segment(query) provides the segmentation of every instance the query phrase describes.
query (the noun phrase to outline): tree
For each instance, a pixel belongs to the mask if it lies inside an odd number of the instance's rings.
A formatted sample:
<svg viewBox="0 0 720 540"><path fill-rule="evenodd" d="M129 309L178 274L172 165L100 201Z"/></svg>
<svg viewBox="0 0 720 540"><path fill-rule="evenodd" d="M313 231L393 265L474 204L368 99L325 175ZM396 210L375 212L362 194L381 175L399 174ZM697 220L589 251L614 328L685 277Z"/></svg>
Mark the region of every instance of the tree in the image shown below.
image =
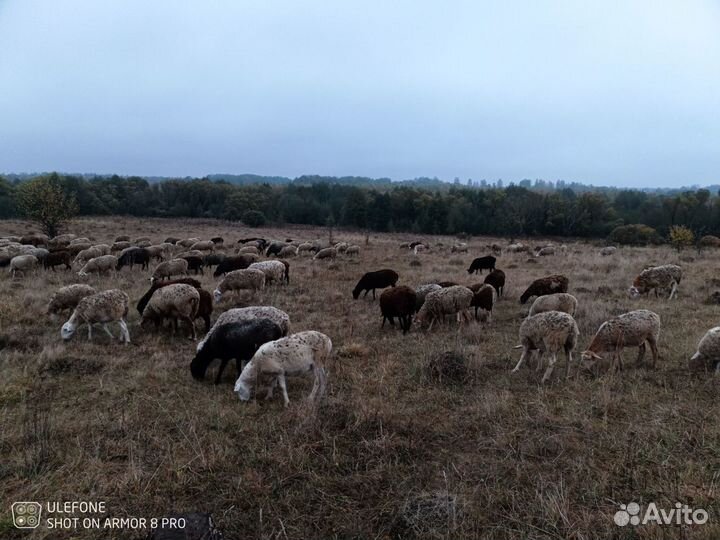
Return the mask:
<svg viewBox="0 0 720 540"><path fill-rule="evenodd" d="M683 225L675 225L670 228L669 235L669 241L679 252L685 247L691 246L694 241L694 233L687 227Z"/></svg>
<svg viewBox="0 0 720 540"><path fill-rule="evenodd" d="M37 178L20 184L16 193L17 206L24 216L38 223L44 233L51 237L56 236L68 220L72 219L78 212L78 206L75 198L64 190L59 177L55 172L50 175Z"/></svg>
<svg viewBox="0 0 720 540"><path fill-rule="evenodd" d="M242 222L249 226L254 228L263 226L266 222L266 217L262 212L255 210L249 210L244 212L242 216Z"/></svg>

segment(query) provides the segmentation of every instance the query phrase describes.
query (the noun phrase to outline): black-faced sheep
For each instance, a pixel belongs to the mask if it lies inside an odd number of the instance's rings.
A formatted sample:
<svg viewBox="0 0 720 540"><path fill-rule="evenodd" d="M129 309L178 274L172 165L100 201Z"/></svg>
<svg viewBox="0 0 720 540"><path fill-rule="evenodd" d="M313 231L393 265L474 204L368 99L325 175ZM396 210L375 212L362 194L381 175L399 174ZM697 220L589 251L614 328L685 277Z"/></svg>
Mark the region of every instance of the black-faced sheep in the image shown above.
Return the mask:
<svg viewBox="0 0 720 540"><path fill-rule="evenodd" d="M576 297L568 293L555 293L542 296L536 298L531 307L528 316L532 316L539 313L550 311L559 311L574 316L577 308L577 301Z"/></svg>
<svg viewBox="0 0 720 540"><path fill-rule="evenodd" d="M107 326L109 322L118 321L120 328L120 340L126 343L130 342L129 333L125 319L128 313L129 299L127 294L117 289L104 291L82 298L73 312L70 318L61 328L61 338L66 341L70 339L80 325L86 324L88 328L88 340L92 340L92 325L96 323L102 324L105 331L110 337L114 337Z"/></svg>
<svg viewBox="0 0 720 540"><path fill-rule="evenodd" d="M258 256L250 254L241 254L241 255L226 257L217 267L213 274L214 277L218 277L231 271L248 268L253 263L258 261Z"/></svg>
<svg viewBox="0 0 720 540"><path fill-rule="evenodd" d="M629 290L630 297L634 298L642 294L648 294L652 289L655 293L658 297L658 289L666 290L670 289L669 299L672 299L682 278L682 271L681 267L673 264L668 264L655 267L645 268L635 279L632 286Z"/></svg>
<svg viewBox="0 0 720 540"><path fill-rule="evenodd" d="M504 289L505 283L505 274L502 270L498 269L493 269L485 278L483 283L488 284L494 287L497 293L498 297L502 297Z"/></svg>
<svg viewBox="0 0 720 540"><path fill-rule="evenodd" d="M495 269L496 258L492 256L486 256L474 259L471 264L467 271L469 275L470 274L480 272L482 275L482 270L487 269L491 271Z"/></svg>
<svg viewBox="0 0 720 540"><path fill-rule="evenodd" d="M157 326L166 318L172 319L173 333L177 332L178 318L188 324L192 340L196 339L194 320L197 313L200 301L199 291L191 285L183 284L174 284L159 288L153 293L143 312L141 326L151 321Z"/></svg>
<svg viewBox="0 0 720 540"><path fill-rule="evenodd" d="M535 280L520 297L520 303L525 304L531 297L563 292L567 292L569 281L567 277L562 275L553 275Z"/></svg>
<svg viewBox="0 0 720 540"><path fill-rule="evenodd" d="M456 315L459 323L463 321L468 321L472 318L468 311L471 305L473 298L473 293L469 288L462 286L451 286L427 294L425 301L418 313L416 319L416 323L421 327L428 326L428 330L430 330L435 321L442 321L445 315Z"/></svg>
<svg viewBox="0 0 720 540"><path fill-rule="evenodd" d="M394 327L394 317L399 318L400 324L403 334L407 333L411 326L412 318L416 308L417 296L414 290L406 286L397 286L384 291L380 296L379 304L383 318L381 328L383 327L387 319Z"/></svg>
<svg viewBox="0 0 720 540"><path fill-rule="evenodd" d="M47 309L47 313L51 315L67 310L74 310L82 299L97 293L95 288L85 284L74 284L62 287L54 293L49 302Z"/></svg>
<svg viewBox="0 0 720 540"><path fill-rule="evenodd" d="M375 300L375 290L390 287L394 287L399 279L399 275L394 271L390 269L383 269L378 271L368 272L361 277L352 293L354 299L358 299L360 293L364 291L365 298L371 290Z"/></svg>

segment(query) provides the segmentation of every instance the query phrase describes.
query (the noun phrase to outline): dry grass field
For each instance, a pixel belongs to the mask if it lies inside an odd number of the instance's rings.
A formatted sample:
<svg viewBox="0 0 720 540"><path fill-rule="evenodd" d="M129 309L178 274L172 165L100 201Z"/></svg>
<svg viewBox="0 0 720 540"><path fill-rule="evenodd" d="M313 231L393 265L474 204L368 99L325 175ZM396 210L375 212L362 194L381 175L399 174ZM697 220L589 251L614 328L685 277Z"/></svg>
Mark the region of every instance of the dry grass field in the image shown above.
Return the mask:
<svg viewBox="0 0 720 540"><path fill-rule="evenodd" d="M361 244L361 257L331 262L292 258L291 285L272 287L241 305L273 305L290 313L293 331L316 329L332 337L335 353L329 366L328 392L315 417L306 417L302 399L311 386L306 382L289 380L290 408L284 409L279 394L270 402L241 403L232 390L236 372L231 362L220 385L213 386L215 363L204 382L194 381L188 369L196 345L182 335L140 328L134 305L147 288L149 272L125 269L111 277L86 279L98 288L120 288L131 296L130 345L125 346L97 331L91 344L82 330L67 344L60 340L61 319L52 320L44 313L48 299L58 287L80 280L74 271L43 272L13 279L4 271L0 277L0 538L68 539L143 538L147 531L48 530L20 531L13 529L9 505L16 500L106 500L109 516L160 516L183 511L210 511L228 539L403 538L659 538L720 538L720 508L716 500L720 473L720 388L712 374L688 373L687 362L705 331L718 324L720 307L704 301L719 285L720 253L675 252L668 248L622 248L612 257L600 257L598 245L568 242L569 253L528 261L528 254L500 255L497 266L507 273L506 290L489 324L434 326L431 332L382 329L378 301L353 300L350 292L364 271L393 267L407 286L448 279L467 285L483 279L466 273L471 258L487 254L484 245L496 239L471 238L469 254L450 254L451 237L424 237L434 248L415 257L397 246L414 235L370 234L334 231L334 238ZM634 366L635 350L626 351L624 373L578 373L565 382L562 357L551 382L543 388L533 367L510 373L519 356L518 327L529 306L521 306L517 298L533 279L557 272L566 274L579 303L580 352L605 319L638 307L656 311L662 320L658 369ZM162 241L166 236L224 237L229 246L242 236L328 240L325 228L250 229L228 222L102 218L75 221L69 231L105 243L122 233ZM677 501L710 512L706 525L617 527L612 520L619 504L633 501L671 509ZM677 300L626 297L626 289L646 264L681 263L684 273ZM427 366L447 350L462 356L468 371L458 380L434 378ZM0 236L26 233L34 228L25 222L0 221ZM201 281L211 291L217 280L207 270ZM223 298L212 319L236 303Z"/></svg>

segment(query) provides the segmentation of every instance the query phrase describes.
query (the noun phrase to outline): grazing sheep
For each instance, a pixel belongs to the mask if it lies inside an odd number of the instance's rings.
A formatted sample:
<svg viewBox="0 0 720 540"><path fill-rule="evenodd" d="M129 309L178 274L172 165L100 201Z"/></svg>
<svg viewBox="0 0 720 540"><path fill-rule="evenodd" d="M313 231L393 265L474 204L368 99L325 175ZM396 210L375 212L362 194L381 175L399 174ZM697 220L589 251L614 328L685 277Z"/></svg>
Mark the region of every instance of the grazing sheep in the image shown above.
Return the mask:
<svg viewBox="0 0 720 540"><path fill-rule="evenodd" d="M124 250L133 247L137 247L132 245L129 241L117 241L112 244L111 248L111 252L120 252Z"/></svg>
<svg viewBox="0 0 720 540"><path fill-rule="evenodd" d="M141 248L132 246L134 247L127 248L121 252L115 269L119 271L128 264L131 270L135 264L141 265L141 269L145 270L149 267L150 253L147 248Z"/></svg>
<svg viewBox="0 0 720 540"><path fill-rule="evenodd" d="M10 260L10 266L9 271L14 279L18 272L23 274L23 276L28 272L34 270L38 265L39 261L34 255L17 255Z"/></svg>
<svg viewBox="0 0 720 540"><path fill-rule="evenodd" d="M150 279L151 283L153 283L158 280L168 279L175 275L187 275L188 267L188 261L184 259L171 259L173 260L163 262L157 265Z"/></svg>
<svg viewBox="0 0 720 540"><path fill-rule="evenodd" d="M202 259L205 255L202 251L196 250L187 250L189 251L184 251L176 254L173 258L181 258L185 259L189 257L196 257L200 259Z"/></svg>
<svg viewBox="0 0 720 540"><path fill-rule="evenodd" d="M249 361L257 351L259 347L265 343L279 339L284 335L282 329L274 322L268 319L260 318L258 319L228 323L217 326L198 350L190 365L191 373L195 379L202 380L210 364L215 358L219 358L221 362L214 383L219 384L223 372L229 360L235 358L238 377L244 367L243 362Z"/></svg>
<svg viewBox="0 0 720 540"><path fill-rule="evenodd" d="M193 271L195 275L199 274L204 275L204 269L203 271L204 263L204 257L200 256L190 255L180 255L175 258L178 259L184 259L188 264L187 271Z"/></svg>
<svg viewBox="0 0 720 540"><path fill-rule="evenodd" d="M243 308L235 308L228 310L221 314L210 330L199 344L196 350L199 350L208 338L212 335L216 328L221 325L233 322L240 322L264 318L269 319L280 327L284 336L289 332L290 324L290 319L288 313L271 306L252 306Z"/></svg>
<svg viewBox="0 0 720 540"><path fill-rule="evenodd" d="M182 283L193 286L197 289L200 296L200 301L196 315L196 319L200 318L204 320L206 333L210 329L211 323L211 317L213 309L213 302L212 295L207 291L202 288L200 282L193 278L187 277L169 281L160 281L152 284L150 288L138 302L136 308L141 317L144 310L153 294L156 290L165 286Z"/></svg>
<svg viewBox="0 0 720 540"><path fill-rule="evenodd" d="M239 254L250 254L259 255L259 251L258 247L254 246L242 246L244 247L239 248L237 252Z"/></svg>
<svg viewBox="0 0 720 540"><path fill-rule="evenodd" d="M531 307L528 316L532 316L539 313L550 311L558 311L566 313L574 317L577 307L577 301L576 297L568 293L555 293L537 297Z"/></svg>
<svg viewBox="0 0 720 540"><path fill-rule="evenodd" d="M152 244L153 243L149 240L144 240L136 243L136 246L142 248L146 248L151 246Z"/></svg>
<svg viewBox="0 0 720 540"><path fill-rule="evenodd" d="M114 242L118 242L125 241L129 242L131 239L132 238L128 235L119 235L121 236L117 236L114 240Z"/></svg>
<svg viewBox="0 0 720 540"><path fill-rule="evenodd" d="M425 301L426 296L431 292L442 289L442 287L435 283L431 283L418 286L415 290L416 296L416 301L415 312L419 311Z"/></svg>
<svg viewBox="0 0 720 540"><path fill-rule="evenodd" d="M190 246L190 250L207 251L214 251L216 245L212 241L208 240L206 241L202 241L196 242Z"/></svg>
<svg viewBox="0 0 720 540"><path fill-rule="evenodd" d="M256 269L262 271L265 275L265 280L266 284L278 283L279 284L286 280L287 272L285 264L281 261L273 260L275 261L262 261L251 264L248 268L251 269Z"/></svg>
<svg viewBox="0 0 720 540"><path fill-rule="evenodd" d="M224 239L221 237L214 237L210 239L211 242L216 245L222 247L224 244Z"/></svg>
<svg viewBox="0 0 720 540"><path fill-rule="evenodd" d="M501 255L503 249L501 245L497 243L493 243L488 246L491 251L496 255Z"/></svg>
<svg viewBox="0 0 720 540"><path fill-rule="evenodd" d="M528 251L528 247L520 243L509 244L505 249L506 251L510 253L521 253L526 252Z"/></svg>
<svg viewBox="0 0 720 540"><path fill-rule="evenodd" d="M437 283L441 288L445 288L459 285L460 284L454 281L438 281Z"/></svg>
<svg viewBox="0 0 720 540"><path fill-rule="evenodd" d="M185 248L187 249L189 248L196 243L200 241L200 239L198 238L186 238L188 239L183 239L176 242L175 244Z"/></svg>
<svg viewBox="0 0 720 540"><path fill-rule="evenodd" d="M641 365L645 354L646 342L650 345L653 358L653 369L656 365L658 354L657 343L660 331L660 317L654 312L647 310L635 310L608 320L600 326L587 349L583 351L581 357L584 362L590 362L594 359L601 359L603 354L612 353L612 361L616 369L623 370L623 362L621 354L623 347L639 347L639 352L636 364Z"/></svg>
<svg viewBox="0 0 720 540"><path fill-rule="evenodd" d="M266 343L260 347L251 360L244 368L236 382L234 390L242 401L250 400L251 390L258 378L264 375L272 377L266 399L271 399L274 388L278 383L282 390L285 408L289 405L290 400L287 393L286 376L295 376L310 373L314 374L314 384L308 399L312 402L321 397L324 393L326 376L323 364L329 359L332 352L332 342L328 336L316 331L305 331L290 336Z"/></svg>
<svg viewBox="0 0 720 540"><path fill-rule="evenodd" d="M95 288L85 284L74 284L62 287L54 293L49 302L47 309L47 314L55 314L68 309L74 310L83 298L97 293Z"/></svg>
<svg viewBox="0 0 720 540"><path fill-rule="evenodd" d="M484 278L484 283L488 284L494 287L497 293L498 297L502 297L504 289L505 283L505 274L502 270L498 269L494 269Z"/></svg>
<svg viewBox="0 0 720 540"><path fill-rule="evenodd" d="M676 294L677 287L682 279L682 271L681 267L673 264L668 264L660 266L645 268L635 279L628 292L631 298L635 298L642 294L648 295L651 290L654 290L656 298L658 296L658 289L666 290L670 289L669 299L672 299Z"/></svg>
<svg viewBox="0 0 720 540"><path fill-rule="evenodd" d="M417 300L417 296L414 290L406 286L398 286L386 290L381 294L379 303L383 318L381 328L384 327L385 321L389 320L390 324L394 327L394 318L398 316L403 334L407 333L411 326L412 321L412 317L415 311Z"/></svg>
<svg viewBox="0 0 720 540"><path fill-rule="evenodd" d="M213 293L215 302L219 302L225 292L229 291L236 292L242 290L258 291L264 289L266 277L264 272L258 269L249 268L245 269L232 271L225 275Z"/></svg>
<svg viewBox="0 0 720 540"><path fill-rule="evenodd" d="M443 320L445 315L456 315L459 323L462 321L469 321L471 317L468 312L473 299L473 293L469 288L462 286L451 286L427 294L425 301L417 315L416 320L419 326L423 327L429 324L428 329L429 331L436 320Z"/></svg>
<svg viewBox="0 0 720 540"><path fill-rule="evenodd" d="M349 245L348 243L344 242L338 242L333 246L337 251L339 253L345 253Z"/></svg>
<svg viewBox="0 0 720 540"><path fill-rule="evenodd" d="M208 268L219 265L226 257L224 254L218 254L212 253L214 254L208 254L203 257L203 265Z"/></svg>
<svg viewBox="0 0 720 540"><path fill-rule="evenodd" d="M360 253L360 247L357 245L352 244L354 245L347 246L349 247L345 250L345 254L348 256L359 255Z"/></svg>
<svg viewBox="0 0 720 540"><path fill-rule="evenodd" d="M258 261L259 257L257 255L247 254L241 254L241 255L226 257L217 267L213 274L214 277L218 277L231 271L248 268L250 265Z"/></svg>
<svg viewBox="0 0 720 540"><path fill-rule="evenodd" d="M577 325L573 317L566 313L555 311L549 311L534 315L525 319L520 326L519 335L522 344L515 348L523 348L521 357L512 372L517 372L523 363L534 350L538 350L538 358L537 371L543 367L542 356L545 352L550 354L550 361L542 379L543 384L550 378L560 350L565 351L567 361L566 368L566 379L569 375L570 367L572 360L572 352L576 345L579 332Z"/></svg>
<svg viewBox="0 0 720 540"><path fill-rule="evenodd" d="M315 246L310 242L302 242L298 247L298 253L299 255L305 253L311 253L315 250Z"/></svg>
<svg viewBox="0 0 720 540"><path fill-rule="evenodd" d="M50 243L54 245L67 245L73 240L77 238L76 234L68 233L57 235L51 239Z"/></svg>
<svg viewBox="0 0 720 540"><path fill-rule="evenodd" d="M90 260L104 255L100 250L93 247L90 247L79 252L75 258L73 264L85 263Z"/></svg>
<svg viewBox="0 0 720 540"><path fill-rule="evenodd" d="M80 325L86 324L88 328L88 340L92 340L92 324L101 323L105 331L110 337L114 337L107 326L109 322L118 321L120 328L120 340L126 343L130 342L129 332L125 320L128 312L129 298L127 294L117 289L111 289L82 298L73 312L70 318L61 328L61 338L66 341L70 339Z"/></svg>
<svg viewBox="0 0 720 540"><path fill-rule="evenodd" d="M567 277L562 275L553 275L535 280L520 297L520 303L525 304L532 296L541 296L561 292L567 292L569 281Z"/></svg>
<svg viewBox="0 0 720 540"><path fill-rule="evenodd" d="M268 247L266 251L266 256L269 257L279 254L280 252L287 244L283 242L272 242Z"/></svg>
<svg viewBox="0 0 720 540"><path fill-rule="evenodd" d="M47 245L49 242L49 238L47 235L36 233L30 235L24 236L20 238L20 243L30 245L36 246Z"/></svg>
<svg viewBox="0 0 720 540"><path fill-rule="evenodd" d="M467 243L460 243L458 244L454 244L451 248L451 253L468 253L468 247Z"/></svg>
<svg viewBox="0 0 720 540"><path fill-rule="evenodd" d="M93 258L88 261L78 273L79 276L86 276L93 273L102 274L112 271L117 267L118 259L115 255L104 255L102 256Z"/></svg>
<svg viewBox="0 0 720 540"><path fill-rule="evenodd" d="M110 245L106 244L96 244L91 247L100 251L102 255L107 255L111 253L111 249Z"/></svg>
<svg viewBox="0 0 720 540"><path fill-rule="evenodd" d="M298 255L298 248L294 246L290 245L286 245L288 246L283 247L278 254L278 257L294 257Z"/></svg>
<svg viewBox="0 0 720 540"><path fill-rule="evenodd" d="M335 259L337 255L337 250L333 247L329 247L320 250L314 255L313 260L331 259Z"/></svg>
<svg viewBox="0 0 720 540"><path fill-rule="evenodd" d="M174 245L178 243L180 240L181 239L174 237L169 237L165 239L163 243L169 243Z"/></svg>
<svg viewBox="0 0 720 540"><path fill-rule="evenodd" d="M63 250L49 253L46 257L43 258L43 267L46 269L50 268L55 272L55 266L61 265L65 265L66 269L71 269L72 257L68 251Z"/></svg>
<svg viewBox="0 0 720 540"><path fill-rule="evenodd" d="M142 237L138 237L134 240L134 244L139 244L143 242L151 242L151 238L146 236L140 236Z"/></svg>
<svg viewBox="0 0 720 540"><path fill-rule="evenodd" d="M491 271L495 270L496 258L492 256L484 256L486 257L475 258L472 262L470 266L467 270L468 274L478 273L478 270L482 275L482 270L487 269Z"/></svg>
<svg viewBox="0 0 720 540"><path fill-rule="evenodd" d="M610 256L616 253L617 249L616 247L612 246L608 246L603 248L602 248L600 252L601 256Z"/></svg>
<svg viewBox="0 0 720 540"><path fill-rule="evenodd" d="M151 245L143 249L145 249L148 253L149 257L158 260L156 261L161 261L164 259L166 252L166 248L162 245Z"/></svg>
<svg viewBox="0 0 720 540"><path fill-rule="evenodd" d="M487 322L491 322L493 308L497 298L497 294L494 288L490 285L482 283L478 283L470 286L469 288L473 293L473 298L470 306L475 308L475 319L478 320L478 309L484 310L487 314Z"/></svg>
<svg viewBox="0 0 720 540"><path fill-rule="evenodd" d="M706 370L710 369L720 373L720 327L714 327L707 331L698 344L696 353L689 359L689 368L692 370L704 369Z"/></svg>
<svg viewBox="0 0 720 540"><path fill-rule="evenodd" d="M173 334L176 331L179 319L187 323L190 329L191 339L196 340L195 326L193 322L197 313L200 301L199 291L191 285L185 284L174 284L159 288L153 293L147 305L143 311L141 325L153 321L157 327L166 318L171 318L173 325Z"/></svg>
<svg viewBox="0 0 720 540"><path fill-rule="evenodd" d="M87 243L91 243L90 239L86 237L78 237L80 238L75 238L70 241L70 245L83 244Z"/></svg>
<svg viewBox="0 0 720 540"><path fill-rule="evenodd" d="M390 287L394 287L399 279L399 275L394 271L390 269L383 269L378 271L368 272L363 275L352 292L353 298L357 299L363 290L365 298L369 292L372 291L374 301L375 297L375 290Z"/></svg>
<svg viewBox="0 0 720 540"><path fill-rule="evenodd" d="M547 256L555 255L555 247L553 246L547 246L539 249L536 253L536 257Z"/></svg>
<svg viewBox="0 0 720 540"><path fill-rule="evenodd" d="M419 253L426 251L428 248L423 244L417 244L411 249L413 249L413 253L416 257Z"/></svg>

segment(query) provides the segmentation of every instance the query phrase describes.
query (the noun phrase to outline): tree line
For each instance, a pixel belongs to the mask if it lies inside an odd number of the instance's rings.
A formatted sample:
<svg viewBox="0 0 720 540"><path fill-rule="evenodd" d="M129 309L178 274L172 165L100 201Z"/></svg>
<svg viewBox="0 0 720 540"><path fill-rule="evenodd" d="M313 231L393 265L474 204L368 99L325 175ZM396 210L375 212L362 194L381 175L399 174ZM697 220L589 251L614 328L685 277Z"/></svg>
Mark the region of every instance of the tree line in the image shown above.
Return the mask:
<svg viewBox="0 0 720 540"><path fill-rule="evenodd" d="M674 225L685 225L697 235L720 234L720 206L717 194L701 189L669 194L630 190L578 192L570 188L542 191L519 185L481 189L456 183L441 191L405 185L385 189L325 181L309 184L238 184L205 178L150 182L140 177L115 176L89 179L79 176L52 173L25 180L0 178L0 218L41 215L49 209L66 218L72 215L128 215L142 217L165 217L214 218L243 221L249 225L286 224L330 225L387 232L516 236L551 236L608 237L616 228L634 224L642 224L664 238ZM70 204L69 212L56 212L58 204Z"/></svg>

